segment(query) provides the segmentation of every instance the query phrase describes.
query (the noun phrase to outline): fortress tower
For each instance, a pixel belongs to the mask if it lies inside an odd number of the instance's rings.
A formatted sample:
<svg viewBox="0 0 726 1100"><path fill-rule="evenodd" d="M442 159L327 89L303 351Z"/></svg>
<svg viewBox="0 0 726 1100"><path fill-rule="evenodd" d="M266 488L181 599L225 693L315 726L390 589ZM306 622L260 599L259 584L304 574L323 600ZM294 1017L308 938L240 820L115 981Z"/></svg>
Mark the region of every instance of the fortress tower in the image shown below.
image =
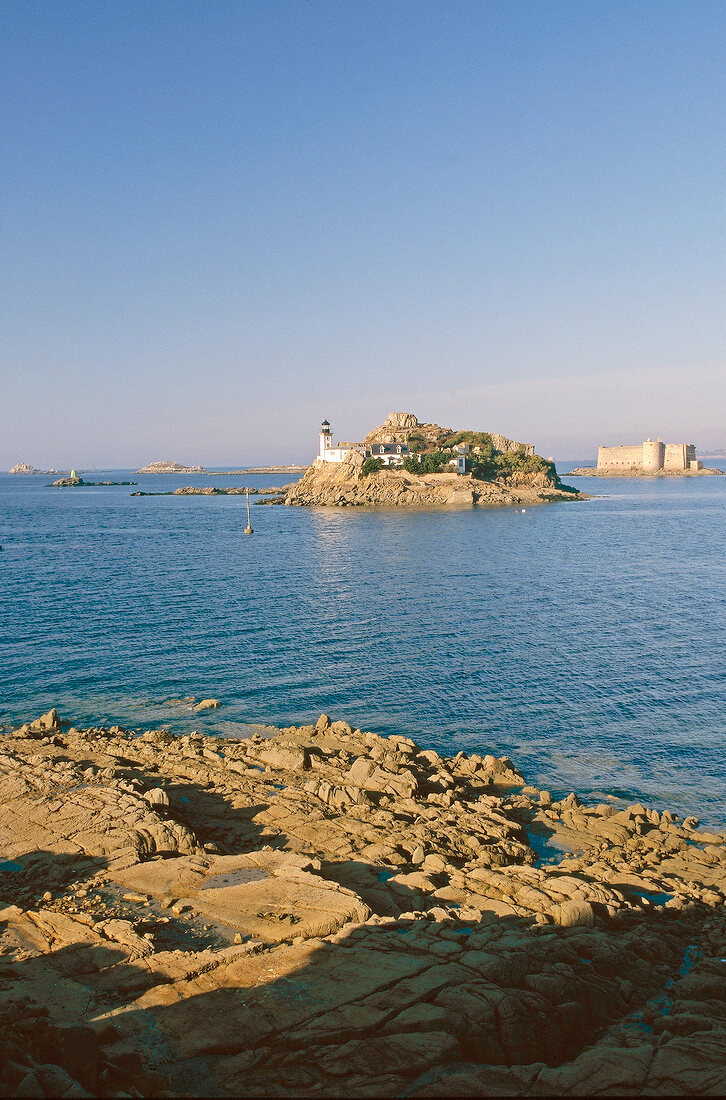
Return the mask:
<svg viewBox="0 0 726 1100"><path fill-rule="evenodd" d="M662 470L664 466L665 450L665 446L662 440L653 441L649 439L642 444L642 467L644 472L654 473Z"/></svg>

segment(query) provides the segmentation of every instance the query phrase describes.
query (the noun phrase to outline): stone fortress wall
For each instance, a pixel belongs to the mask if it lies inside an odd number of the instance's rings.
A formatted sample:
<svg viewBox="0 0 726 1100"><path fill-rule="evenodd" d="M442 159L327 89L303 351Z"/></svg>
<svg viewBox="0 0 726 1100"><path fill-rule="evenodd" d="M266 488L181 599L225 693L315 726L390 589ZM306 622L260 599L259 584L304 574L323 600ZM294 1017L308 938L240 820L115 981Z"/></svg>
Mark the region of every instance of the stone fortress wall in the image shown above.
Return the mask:
<svg viewBox="0 0 726 1100"><path fill-rule="evenodd" d="M640 445L634 446L601 446L598 451L597 472L611 471L615 473L636 472L645 473L672 472L682 472L701 469L702 465L696 458L695 445L683 443L664 444L660 439L654 441L649 439Z"/></svg>
<svg viewBox="0 0 726 1100"><path fill-rule="evenodd" d="M642 445L637 446L629 446L599 447L597 466L598 470L605 469L629 470L642 468L643 456Z"/></svg>
<svg viewBox="0 0 726 1100"><path fill-rule="evenodd" d="M664 470L682 470L692 468L698 468L701 464L697 462L695 449L695 445L682 443L684 444L665 444ZM693 467L695 462L697 466Z"/></svg>

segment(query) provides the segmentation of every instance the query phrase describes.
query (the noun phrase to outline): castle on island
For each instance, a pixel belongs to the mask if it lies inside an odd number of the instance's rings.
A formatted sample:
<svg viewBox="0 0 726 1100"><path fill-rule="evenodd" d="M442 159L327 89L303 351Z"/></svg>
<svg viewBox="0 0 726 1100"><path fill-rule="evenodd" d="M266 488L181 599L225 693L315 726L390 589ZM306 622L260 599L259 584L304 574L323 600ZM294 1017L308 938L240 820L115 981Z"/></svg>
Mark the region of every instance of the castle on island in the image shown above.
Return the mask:
<svg viewBox="0 0 726 1100"><path fill-rule="evenodd" d="M696 458L695 444L689 443L665 443L660 439L654 440L649 439L637 446L600 446L598 452L597 473L640 473L647 474L696 472L703 469L703 463Z"/></svg>

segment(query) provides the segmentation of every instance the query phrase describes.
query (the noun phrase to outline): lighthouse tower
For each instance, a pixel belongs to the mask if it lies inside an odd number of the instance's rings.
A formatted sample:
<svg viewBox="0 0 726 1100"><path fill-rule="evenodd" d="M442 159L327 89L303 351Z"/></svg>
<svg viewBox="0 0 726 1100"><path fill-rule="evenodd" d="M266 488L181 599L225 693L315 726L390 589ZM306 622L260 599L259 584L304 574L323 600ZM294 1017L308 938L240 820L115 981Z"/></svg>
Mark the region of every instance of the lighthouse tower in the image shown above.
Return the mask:
<svg viewBox="0 0 726 1100"><path fill-rule="evenodd" d="M333 443L333 434L330 424L326 418L322 423L319 435L320 444L319 449L319 457L324 460L326 450L332 449Z"/></svg>

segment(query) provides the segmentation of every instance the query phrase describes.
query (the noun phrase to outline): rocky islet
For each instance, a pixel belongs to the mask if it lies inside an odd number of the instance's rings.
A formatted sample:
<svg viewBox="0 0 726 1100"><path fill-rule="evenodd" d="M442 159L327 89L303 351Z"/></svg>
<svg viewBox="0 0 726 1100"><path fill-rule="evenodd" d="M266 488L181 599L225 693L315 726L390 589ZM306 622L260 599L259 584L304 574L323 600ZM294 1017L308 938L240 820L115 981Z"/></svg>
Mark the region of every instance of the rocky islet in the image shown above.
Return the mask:
<svg viewBox="0 0 726 1100"><path fill-rule="evenodd" d="M505 480L483 481L468 475L449 473L414 474L402 468L389 467L370 474L363 473L363 457L354 451L339 463L324 463L317 458L302 478L278 497L258 502L308 506L354 506L412 507L525 505L557 501L587 499L575 490L563 490L544 472L517 474Z"/></svg>
<svg viewBox="0 0 726 1100"><path fill-rule="evenodd" d="M64 477L53 482L51 487L58 488L82 488L97 487L120 486L132 486L138 484L136 481L92 481L94 482L85 481L81 476L74 476Z"/></svg>
<svg viewBox="0 0 726 1100"><path fill-rule="evenodd" d="M724 835L643 805L582 806L574 793L559 801L526 783L511 761L486 753L444 757L404 737L379 737L322 715L316 724L238 738L71 727L54 712L5 734L0 742L0 1018L3 1022L1 1089L11 1095L472 1095L721 1094L726 1087L726 844Z"/></svg>
<svg viewBox="0 0 726 1100"><path fill-rule="evenodd" d="M138 474L166 474L189 473L206 473L205 467L192 465L192 466L181 464L175 461L169 460L156 460L134 472Z"/></svg>
<svg viewBox="0 0 726 1100"><path fill-rule="evenodd" d="M43 470L35 467L30 464L23 462L19 462L10 469L7 473L15 475L19 474L21 475L56 474L62 472L53 468Z"/></svg>

